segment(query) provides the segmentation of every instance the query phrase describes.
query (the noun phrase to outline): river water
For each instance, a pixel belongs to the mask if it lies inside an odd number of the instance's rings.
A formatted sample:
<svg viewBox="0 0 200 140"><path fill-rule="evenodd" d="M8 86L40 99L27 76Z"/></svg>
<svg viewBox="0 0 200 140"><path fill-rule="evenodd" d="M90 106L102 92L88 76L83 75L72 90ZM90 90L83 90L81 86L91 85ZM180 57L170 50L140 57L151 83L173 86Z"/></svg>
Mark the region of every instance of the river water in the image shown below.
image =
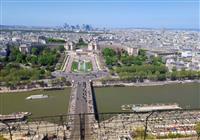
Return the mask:
<svg viewBox="0 0 200 140"><path fill-rule="evenodd" d="M0 114L7 114L15 112L23 112L21 111L31 112L33 117L38 116L46 116L62 114L67 114L68 108L69 98L70 92L70 88L67 88L63 90L54 90L48 91L40 90L28 92L14 93L12 93L0 94ZM25 100L25 98L31 95L36 95L38 94L44 94L49 96L50 97L45 99L29 100Z"/></svg>
<svg viewBox="0 0 200 140"><path fill-rule="evenodd" d="M126 104L140 104L163 103L178 103L181 107L186 108L200 108L200 84L194 83L190 84L175 84L160 86L138 87L113 87L99 88L95 88L95 93L97 102L98 112L117 112L121 111L121 105ZM45 116L63 114L67 114L70 92L70 88L62 90L58 90L48 91L40 90L29 92L0 94L0 114L6 114L15 112L26 111L31 112L35 116ZM49 95L49 98L45 99L33 100L25 100L25 98L31 95L35 95L36 94L42 94Z"/></svg>
<svg viewBox="0 0 200 140"><path fill-rule="evenodd" d="M191 83L189 84L175 84L158 86L138 87L111 87L99 88L95 88L95 92L97 103L97 107L99 112L117 112L122 111L121 109L121 105L126 104L145 104L166 103L177 103L183 108L200 108L200 84L195 83Z"/></svg>

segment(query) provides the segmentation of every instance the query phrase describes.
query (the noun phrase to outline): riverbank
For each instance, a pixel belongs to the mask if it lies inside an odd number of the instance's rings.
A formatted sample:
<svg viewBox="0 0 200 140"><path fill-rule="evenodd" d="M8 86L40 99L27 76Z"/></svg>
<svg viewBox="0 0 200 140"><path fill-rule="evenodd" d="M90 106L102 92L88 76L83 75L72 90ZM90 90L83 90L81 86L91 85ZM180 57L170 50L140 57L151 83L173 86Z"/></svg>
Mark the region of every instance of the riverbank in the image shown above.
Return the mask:
<svg viewBox="0 0 200 140"><path fill-rule="evenodd" d="M31 81L27 83L23 83L22 81L19 81L19 83L11 86L11 85L6 86L5 83L0 83L1 84L0 89L0 94L3 93L25 92L29 91L40 90L46 90L61 89L65 88L70 87L72 86L70 81L68 81L64 78L53 78L55 79L51 79L35 80Z"/></svg>
<svg viewBox="0 0 200 140"><path fill-rule="evenodd" d="M71 86L61 86L59 87L41 87L26 89L20 89L12 90L8 88L4 87L1 87L0 94L9 93L17 93L26 92L40 90L59 90L67 88L71 88Z"/></svg>
<svg viewBox="0 0 200 140"><path fill-rule="evenodd" d="M131 86L135 87L152 86L168 85L173 84L179 84L196 83L200 83L200 80L187 80L179 81L181 80L171 81L157 81L159 82L149 81L147 80L143 82L139 82L133 83L135 82L129 83L131 82L115 81L109 81L103 82L99 80L95 80L97 81L93 81L93 87L125 87L131 87ZM5 87L0 87L0 94L7 93L15 93L31 91L40 90L57 90L65 88L69 88L72 86L58 86L54 87L37 87L33 88L19 89L12 89Z"/></svg>
<svg viewBox="0 0 200 140"><path fill-rule="evenodd" d="M181 80L171 81L156 81L158 82L150 81L147 80L143 82L139 82L133 83L135 82L129 83L131 82L115 81L108 81L104 82L100 81L94 81L93 84L94 87L117 87L115 86L120 87L124 87L133 86L137 87L148 86L159 86L163 85L178 84L196 83L200 83L200 80L185 80L179 81Z"/></svg>

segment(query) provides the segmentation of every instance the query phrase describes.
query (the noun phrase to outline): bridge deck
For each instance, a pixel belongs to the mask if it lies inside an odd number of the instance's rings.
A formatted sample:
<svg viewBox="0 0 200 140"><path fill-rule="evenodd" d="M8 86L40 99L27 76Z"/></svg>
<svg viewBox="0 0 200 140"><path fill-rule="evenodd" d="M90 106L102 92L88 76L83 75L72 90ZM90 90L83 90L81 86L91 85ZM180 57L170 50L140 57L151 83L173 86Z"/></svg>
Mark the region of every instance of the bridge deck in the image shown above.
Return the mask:
<svg viewBox="0 0 200 140"><path fill-rule="evenodd" d="M84 139L89 139L90 129L89 125L91 122L95 122L95 118L94 115L89 117L84 115L85 114L90 113L94 113L93 102L92 93L89 81L84 81L84 80L82 81L74 82L70 99L70 104L68 112L70 114L80 114L71 118L72 126L71 125L72 130L71 135L71 139L75 140Z"/></svg>

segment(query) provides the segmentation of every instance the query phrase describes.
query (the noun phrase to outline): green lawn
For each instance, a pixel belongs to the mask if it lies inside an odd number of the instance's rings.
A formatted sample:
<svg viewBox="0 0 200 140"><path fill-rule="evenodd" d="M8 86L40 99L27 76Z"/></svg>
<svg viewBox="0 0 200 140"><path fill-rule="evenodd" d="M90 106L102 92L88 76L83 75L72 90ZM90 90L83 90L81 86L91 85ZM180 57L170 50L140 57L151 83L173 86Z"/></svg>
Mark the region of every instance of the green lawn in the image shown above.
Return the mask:
<svg viewBox="0 0 200 140"><path fill-rule="evenodd" d="M71 69L73 72L77 72L78 70L78 62L74 61L73 61Z"/></svg>
<svg viewBox="0 0 200 140"><path fill-rule="evenodd" d="M90 62L86 62L86 66L88 71L92 71L93 70L92 63Z"/></svg>

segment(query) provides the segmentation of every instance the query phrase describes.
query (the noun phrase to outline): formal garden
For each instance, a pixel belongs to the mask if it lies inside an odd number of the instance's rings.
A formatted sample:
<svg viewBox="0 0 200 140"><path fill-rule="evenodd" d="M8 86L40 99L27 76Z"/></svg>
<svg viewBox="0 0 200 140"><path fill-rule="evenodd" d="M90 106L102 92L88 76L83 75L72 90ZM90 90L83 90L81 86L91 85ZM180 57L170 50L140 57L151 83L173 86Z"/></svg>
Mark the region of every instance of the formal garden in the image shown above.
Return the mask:
<svg viewBox="0 0 200 140"><path fill-rule="evenodd" d="M83 60L84 61L80 60L75 60L77 61L73 61L72 64L71 68L72 72L89 72L93 70L92 65L93 64L89 61Z"/></svg>

